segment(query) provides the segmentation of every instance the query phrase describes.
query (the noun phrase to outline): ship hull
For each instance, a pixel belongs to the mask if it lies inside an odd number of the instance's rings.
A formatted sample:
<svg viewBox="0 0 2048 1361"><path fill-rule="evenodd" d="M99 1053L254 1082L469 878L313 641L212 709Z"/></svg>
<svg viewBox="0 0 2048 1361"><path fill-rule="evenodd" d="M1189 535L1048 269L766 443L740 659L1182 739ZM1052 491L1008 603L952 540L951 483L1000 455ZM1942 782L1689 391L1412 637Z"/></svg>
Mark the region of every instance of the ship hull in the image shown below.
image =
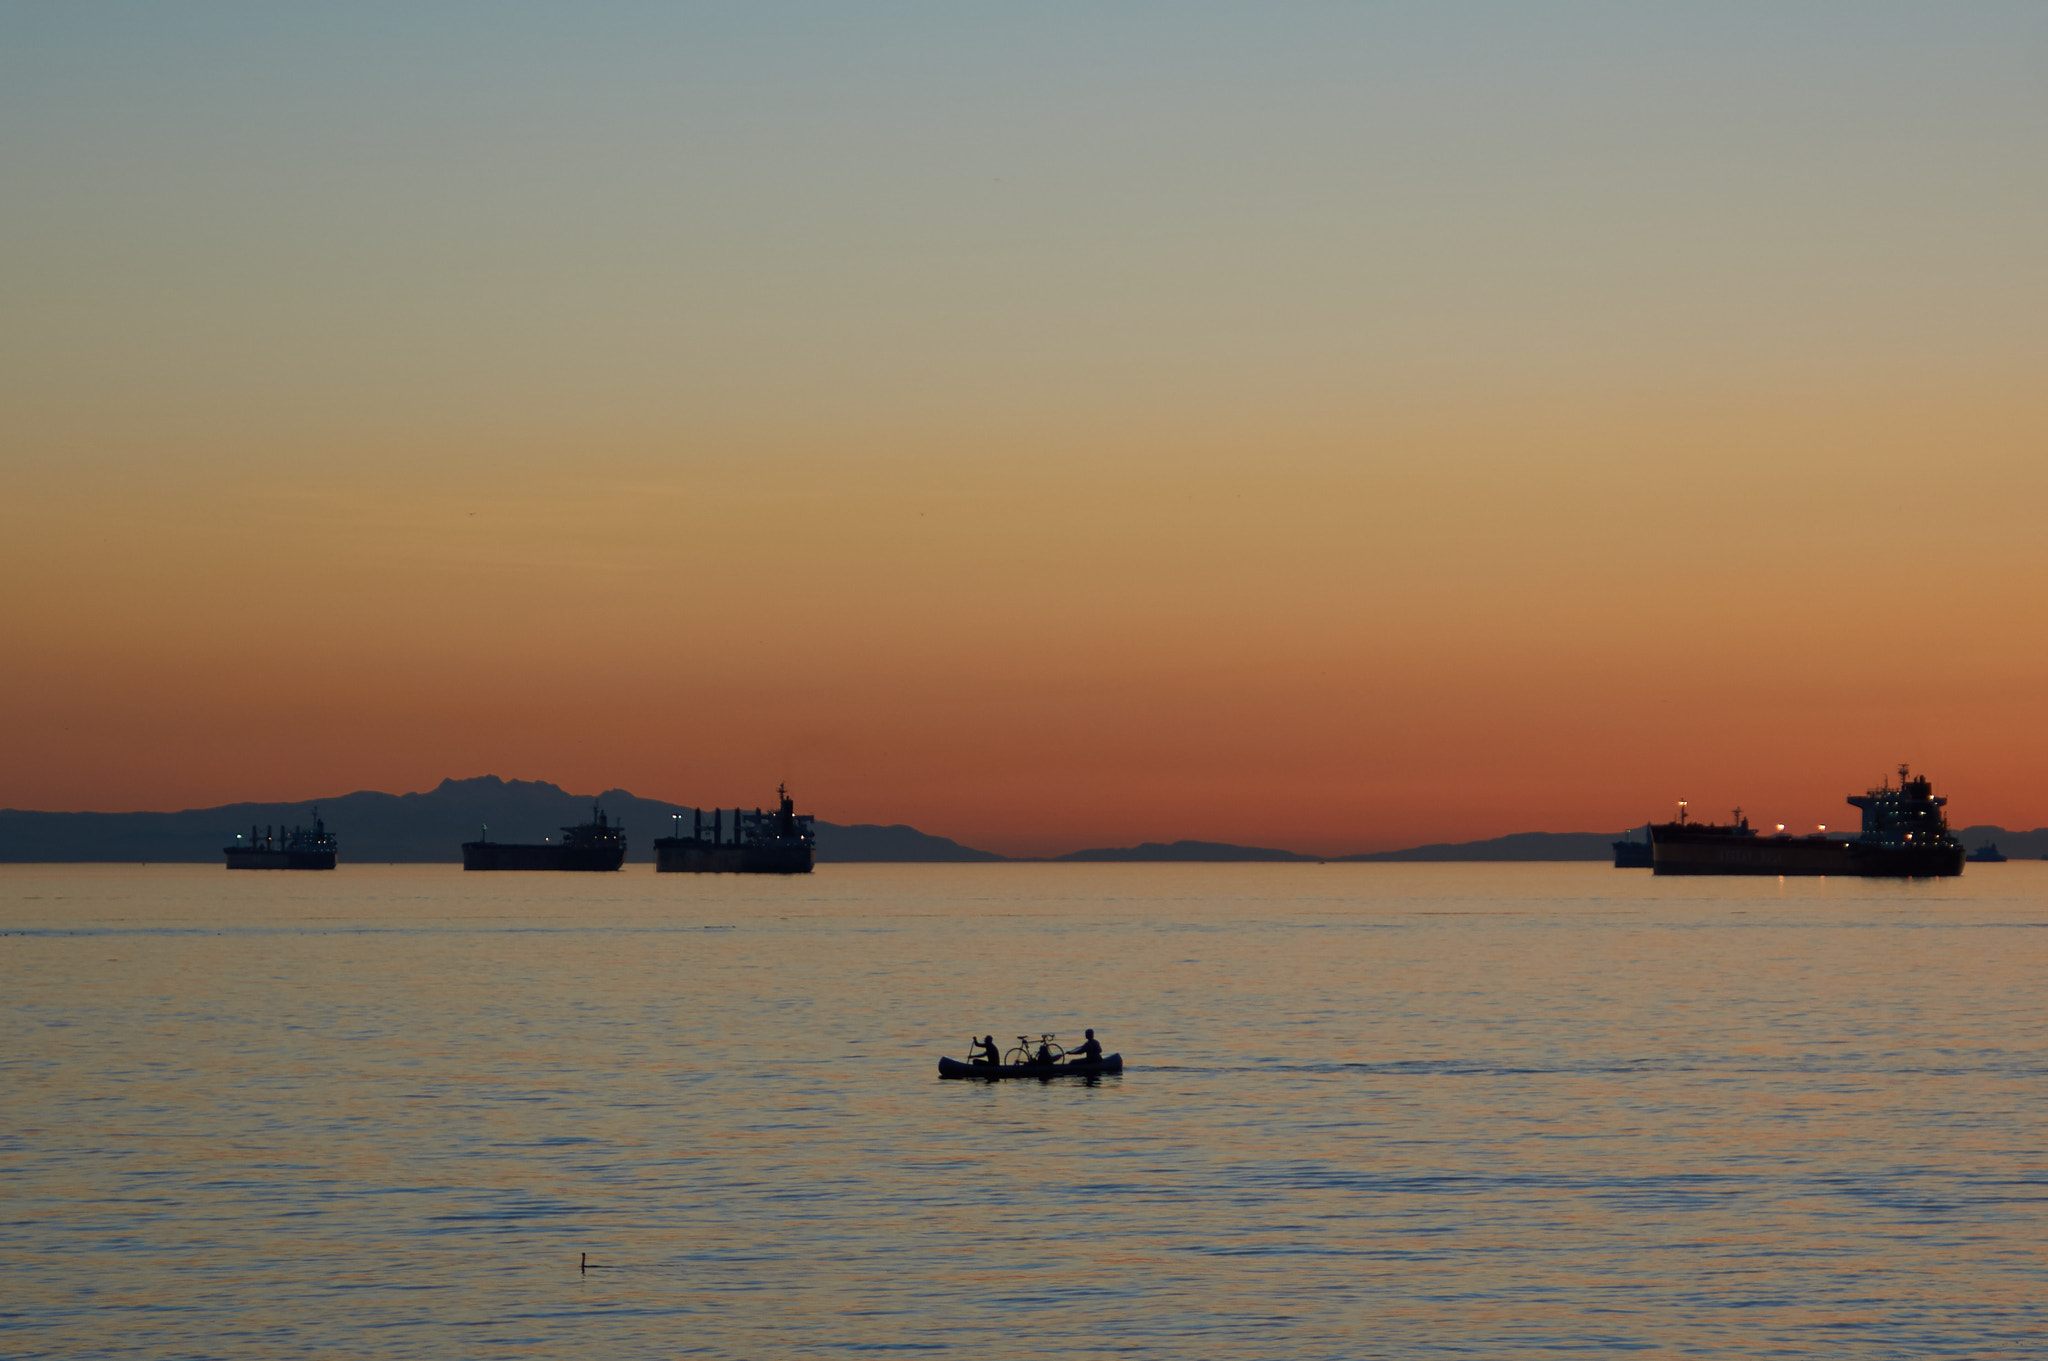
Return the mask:
<svg viewBox="0 0 2048 1361"><path fill-rule="evenodd" d="M1960 847L1915 848L1871 846L1855 842L1806 838L1692 836L1659 834L1653 845L1653 872L1657 875L1713 875L1919 877L1953 876L1962 873L1963 855Z"/></svg>
<svg viewBox="0 0 2048 1361"><path fill-rule="evenodd" d="M1649 842L1619 841L1612 843L1615 868L1654 868L1653 847Z"/></svg>
<svg viewBox="0 0 2048 1361"><path fill-rule="evenodd" d="M463 866L465 871L548 871L599 872L616 871L622 867L626 853L623 845L590 847L568 845L472 842L463 844Z"/></svg>
<svg viewBox="0 0 2048 1361"><path fill-rule="evenodd" d="M715 845L703 841L679 838L664 838L654 842L657 872L779 874L799 874L813 872L813 855L810 846Z"/></svg>
<svg viewBox="0 0 2048 1361"><path fill-rule="evenodd" d="M335 851L306 851L228 848L224 852L226 869L334 870L337 864Z"/></svg>

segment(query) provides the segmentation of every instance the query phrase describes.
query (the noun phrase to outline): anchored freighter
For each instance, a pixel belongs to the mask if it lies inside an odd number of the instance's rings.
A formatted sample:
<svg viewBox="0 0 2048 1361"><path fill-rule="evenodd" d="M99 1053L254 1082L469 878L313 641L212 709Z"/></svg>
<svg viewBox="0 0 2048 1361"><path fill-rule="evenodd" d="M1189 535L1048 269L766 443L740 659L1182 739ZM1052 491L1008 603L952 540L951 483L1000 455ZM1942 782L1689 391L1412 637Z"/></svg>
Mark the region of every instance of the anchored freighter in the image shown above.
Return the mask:
<svg viewBox="0 0 2048 1361"><path fill-rule="evenodd" d="M1832 837L1823 832L1798 837L1781 831L1768 837L1751 828L1738 808L1730 825L1688 822L1682 803L1679 820L1651 827L1653 870L1656 875L1742 875L1908 877L1952 876L1962 873L1964 850L1950 832L1943 809L1947 798L1932 795L1930 782L1899 766L1900 786L1883 785L1846 800L1862 812L1862 832L1850 837Z"/></svg>
<svg viewBox="0 0 2048 1361"><path fill-rule="evenodd" d="M464 871L503 870L532 871L614 871L621 868L628 848L622 824L611 823L600 807L593 805L592 821L576 826L562 828L562 838L541 843L500 843L489 841L487 825L480 840L462 844Z"/></svg>
<svg viewBox="0 0 2048 1361"><path fill-rule="evenodd" d="M288 832L280 825L274 831L266 827L260 837L253 823L246 841L238 833L235 843L222 848L227 869L245 869L332 870L336 867L338 840L326 830L315 807L315 825L310 829L294 826Z"/></svg>
<svg viewBox="0 0 2048 1361"><path fill-rule="evenodd" d="M1614 868L1653 868L1653 845L1650 839L1648 824L1643 828L1644 840L1634 840L1634 829L1625 832L1622 838L1611 843L1614 854Z"/></svg>
<svg viewBox="0 0 2048 1361"><path fill-rule="evenodd" d="M794 874L812 872L815 840L812 815L796 815L785 785L778 788L779 808L774 812L731 810L731 839L727 839L725 810L714 810L708 829L700 809L693 812L693 835L660 838L654 842L657 872L742 873Z"/></svg>

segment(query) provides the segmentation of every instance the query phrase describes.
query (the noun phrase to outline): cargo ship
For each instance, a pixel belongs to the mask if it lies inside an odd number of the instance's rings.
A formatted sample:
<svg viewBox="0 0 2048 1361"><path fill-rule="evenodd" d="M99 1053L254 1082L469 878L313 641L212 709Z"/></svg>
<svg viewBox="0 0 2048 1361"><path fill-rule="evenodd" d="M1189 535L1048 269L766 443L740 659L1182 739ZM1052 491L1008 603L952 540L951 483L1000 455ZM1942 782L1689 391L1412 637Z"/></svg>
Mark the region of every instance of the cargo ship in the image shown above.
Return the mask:
<svg viewBox="0 0 2048 1361"><path fill-rule="evenodd" d="M1883 785L1846 800L1862 812L1862 830L1854 836L1828 836L1825 831L1799 836L1780 831L1767 837L1751 827L1738 808L1728 825L1689 822L1682 803L1678 820L1651 827L1653 872L1658 875L1741 875L1907 877L1953 876L1962 873L1965 853L1950 831L1942 809L1948 800L1933 795L1927 777L1913 777L1907 765L1899 766L1900 786Z"/></svg>
<svg viewBox="0 0 2048 1361"><path fill-rule="evenodd" d="M725 810L715 810L707 828L701 809L693 811L693 835L658 838L654 843L657 872L788 874L810 873L813 869L815 840L813 815L796 815L785 785L778 787L779 806L775 812L730 810L731 829L728 839Z"/></svg>
<svg viewBox="0 0 2048 1361"><path fill-rule="evenodd" d="M591 822L562 829L562 838L541 843L501 843L489 841L487 825L479 840L462 844L464 871L616 871L622 867L628 846L622 825L610 822L600 806L593 805Z"/></svg>
<svg viewBox="0 0 2048 1361"><path fill-rule="evenodd" d="M1653 846L1650 836L1650 828L1647 823L1643 829L1644 838L1639 841L1634 839L1634 833L1637 829L1630 828L1622 838L1611 843L1614 854L1614 868L1653 868Z"/></svg>
<svg viewBox="0 0 2048 1361"><path fill-rule="evenodd" d="M1966 861L1972 863L2004 863L2010 858L1998 850L1996 842L1988 842L1967 853Z"/></svg>
<svg viewBox="0 0 2048 1361"><path fill-rule="evenodd" d="M293 826L288 834L281 824L273 831L267 826L260 836L253 823L246 840L238 834L235 843L222 848L227 869L333 870L337 862L338 839L326 830L316 807L313 811L315 820L312 829Z"/></svg>

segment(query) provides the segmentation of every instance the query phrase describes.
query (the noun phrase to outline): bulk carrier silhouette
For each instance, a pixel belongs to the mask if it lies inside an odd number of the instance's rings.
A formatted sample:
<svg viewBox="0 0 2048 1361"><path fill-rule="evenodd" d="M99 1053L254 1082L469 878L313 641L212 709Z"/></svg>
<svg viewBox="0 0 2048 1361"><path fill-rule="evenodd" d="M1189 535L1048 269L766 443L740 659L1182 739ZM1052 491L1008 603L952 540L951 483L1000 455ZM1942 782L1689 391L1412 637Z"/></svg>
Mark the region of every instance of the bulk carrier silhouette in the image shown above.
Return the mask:
<svg viewBox="0 0 2048 1361"><path fill-rule="evenodd" d="M1632 828L1623 834L1622 838L1611 843L1614 854L1614 868L1652 868L1654 847L1650 837L1650 828L1647 823L1642 829L1645 838L1639 842L1633 838L1636 829Z"/></svg>
<svg viewBox="0 0 2048 1361"><path fill-rule="evenodd" d="M609 821L601 808L593 804L592 821L573 827L563 827L561 840L538 843L500 843L489 841L487 825L480 840L462 844L464 871L613 871L621 869L628 848L623 826Z"/></svg>
<svg viewBox="0 0 2048 1361"><path fill-rule="evenodd" d="M1899 766L1900 785L1894 789L1889 782L1846 801L1862 811L1862 831L1854 837L1830 837L1823 832L1798 837L1781 831L1766 837L1750 827L1738 808L1730 825L1688 822L1682 803L1679 820L1651 826L1652 869L1656 875L1743 875L1907 877L1953 876L1962 873L1965 851L1952 835L1942 810L1947 798L1932 795L1930 782Z"/></svg>
<svg viewBox="0 0 2048 1361"><path fill-rule="evenodd" d="M333 870L337 862L338 840L326 830L316 807L313 811L315 819L312 829L294 826L288 834L280 824L274 834L267 826L260 837L253 823L246 841L238 834L235 843L224 847L225 867L231 869Z"/></svg>
<svg viewBox="0 0 2048 1361"><path fill-rule="evenodd" d="M731 840L726 840L724 810L715 810L708 830L700 809L693 812L693 835L660 838L654 842L657 872L806 874L813 870L815 839L812 815L796 815L785 785L778 788L779 808L773 813L732 809Z"/></svg>

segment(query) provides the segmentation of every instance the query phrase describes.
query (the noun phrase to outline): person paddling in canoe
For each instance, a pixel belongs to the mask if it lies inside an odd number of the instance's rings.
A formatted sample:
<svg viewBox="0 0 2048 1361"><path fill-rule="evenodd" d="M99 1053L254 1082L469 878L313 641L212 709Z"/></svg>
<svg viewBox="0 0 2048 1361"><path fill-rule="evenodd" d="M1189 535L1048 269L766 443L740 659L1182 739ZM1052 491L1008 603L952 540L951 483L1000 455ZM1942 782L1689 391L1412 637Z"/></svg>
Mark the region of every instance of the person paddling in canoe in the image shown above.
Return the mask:
<svg viewBox="0 0 2048 1361"><path fill-rule="evenodd" d="M1085 1034L1086 1038L1082 1044L1067 1052L1066 1060L1069 1064L1080 1063L1095 1063L1100 1061L1102 1056L1102 1045L1096 1040L1093 1029L1086 1029Z"/></svg>
<svg viewBox="0 0 2048 1361"><path fill-rule="evenodd" d="M1000 1066L1001 1060L1000 1052L991 1035L970 1045L970 1061L977 1066Z"/></svg>

